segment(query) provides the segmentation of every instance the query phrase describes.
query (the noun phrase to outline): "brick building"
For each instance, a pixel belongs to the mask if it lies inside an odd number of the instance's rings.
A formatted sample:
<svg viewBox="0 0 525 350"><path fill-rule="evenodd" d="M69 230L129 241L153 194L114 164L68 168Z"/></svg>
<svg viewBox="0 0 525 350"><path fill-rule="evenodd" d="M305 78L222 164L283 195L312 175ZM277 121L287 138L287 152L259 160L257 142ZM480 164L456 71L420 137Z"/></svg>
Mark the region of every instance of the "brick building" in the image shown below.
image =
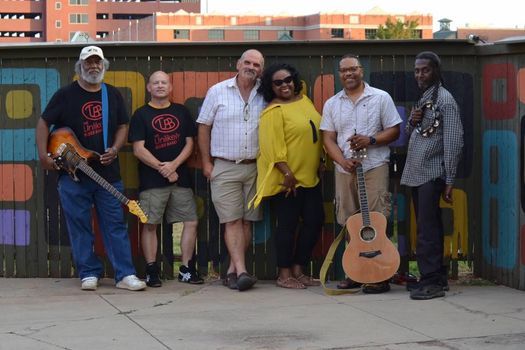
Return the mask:
<svg viewBox="0 0 525 350"><path fill-rule="evenodd" d="M118 36L118 28L129 28L131 24L149 16L156 12L174 12L182 9L189 12L200 12L200 0L46 0L0 0L0 43L17 42L66 42L71 40L74 36L98 40L116 31Z"/></svg>
<svg viewBox="0 0 525 350"><path fill-rule="evenodd" d="M388 17L403 21L416 20L419 25L416 31L419 37L425 39L432 38L432 16L420 14L389 14L376 7L364 14L334 13L321 13L299 16L280 14L270 16L249 14L241 15L232 15L211 13L207 14L200 13L200 0L6 0L0 0L0 43L19 42L58 42L98 40L113 41L157 41L161 42L182 41L204 41L315 40L344 39L361 40L375 37L378 26L385 23Z"/></svg>

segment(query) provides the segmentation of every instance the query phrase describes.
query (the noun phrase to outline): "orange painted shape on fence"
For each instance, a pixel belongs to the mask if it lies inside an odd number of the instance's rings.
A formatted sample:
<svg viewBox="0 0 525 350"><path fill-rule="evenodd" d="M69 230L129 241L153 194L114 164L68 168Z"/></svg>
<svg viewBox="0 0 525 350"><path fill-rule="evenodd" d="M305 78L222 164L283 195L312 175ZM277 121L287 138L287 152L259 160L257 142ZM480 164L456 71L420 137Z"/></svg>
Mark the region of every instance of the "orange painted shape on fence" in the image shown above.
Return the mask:
<svg viewBox="0 0 525 350"><path fill-rule="evenodd" d="M33 194L33 172L31 168L24 164L0 164L0 182L1 186L0 191L0 201L13 202L11 201L22 202L29 200Z"/></svg>
<svg viewBox="0 0 525 350"><path fill-rule="evenodd" d="M522 101L520 102L525 104L525 68L520 68L518 74L518 82L519 100Z"/></svg>
<svg viewBox="0 0 525 350"><path fill-rule="evenodd" d="M314 104L318 112L322 114L322 109L325 102L327 100L334 95L334 76L331 74L319 75L315 80L314 87Z"/></svg>
<svg viewBox="0 0 525 350"><path fill-rule="evenodd" d="M236 72L192 72L189 71L185 72L174 72L169 74L173 86L173 90L171 94L171 101L177 103L183 104L190 98L204 98L209 88L218 82L235 76Z"/></svg>

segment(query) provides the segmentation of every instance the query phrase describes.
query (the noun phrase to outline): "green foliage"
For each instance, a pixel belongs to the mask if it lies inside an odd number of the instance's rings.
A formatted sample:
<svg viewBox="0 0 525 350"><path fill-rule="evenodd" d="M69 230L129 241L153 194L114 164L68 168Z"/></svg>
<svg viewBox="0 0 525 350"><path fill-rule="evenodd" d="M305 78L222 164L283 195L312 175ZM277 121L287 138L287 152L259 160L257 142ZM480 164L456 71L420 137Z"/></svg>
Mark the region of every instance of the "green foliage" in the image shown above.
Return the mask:
<svg viewBox="0 0 525 350"><path fill-rule="evenodd" d="M403 22L398 19L394 22L391 17L388 17L385 25L380 25L377 30L376 39L420 39L419 34L417 30L416 30L419 24L417 20L410 20Z"/></svg>

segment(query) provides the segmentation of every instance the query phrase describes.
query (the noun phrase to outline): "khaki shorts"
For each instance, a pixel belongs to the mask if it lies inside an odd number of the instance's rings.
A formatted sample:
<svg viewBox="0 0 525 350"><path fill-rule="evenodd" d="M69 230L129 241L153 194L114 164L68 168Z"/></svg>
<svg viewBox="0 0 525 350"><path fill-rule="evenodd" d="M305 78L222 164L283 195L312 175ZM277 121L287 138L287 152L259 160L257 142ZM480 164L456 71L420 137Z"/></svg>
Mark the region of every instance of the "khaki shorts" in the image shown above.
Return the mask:
<svg viewBox="0 0 525 350"><path fill-rule="evenodd" d="M257 170L256 163L244 164L237 164L219 159L215 159L210 183L211 187L211 195L213 203L219 218L220 223L225 223L234 221L242 218L247 221L258 221L262 219L262 214L261 205L257 208L248 208L249 201L255 196L256 190L256 182Z"/></svg>
<svg viewBox="0 0 525 350"><path fill-rule="evenodd" d="M335 173L335 198L337 221L340 225L344 226L348 218L353 215L360 211L359 194L357 187L357 175L354 173L350 174L342 173L336 170ZM385 215L388 220L391 209L391 195L388 190L389 172L388 164L384 164L380 166L365 172L365 176L366 188L369 210L379 212Z"/></svg>
<svg viewBox="0 0 525 350"><path fill-rule="evenodd" d="M140 204L148 216L148 224L161 224L164 214L168 223L192 221L197 221L196 205L193 192L190 188L179 187L175 184L169 186L158 188L153 188L140 192L139 196Z"/></svg>

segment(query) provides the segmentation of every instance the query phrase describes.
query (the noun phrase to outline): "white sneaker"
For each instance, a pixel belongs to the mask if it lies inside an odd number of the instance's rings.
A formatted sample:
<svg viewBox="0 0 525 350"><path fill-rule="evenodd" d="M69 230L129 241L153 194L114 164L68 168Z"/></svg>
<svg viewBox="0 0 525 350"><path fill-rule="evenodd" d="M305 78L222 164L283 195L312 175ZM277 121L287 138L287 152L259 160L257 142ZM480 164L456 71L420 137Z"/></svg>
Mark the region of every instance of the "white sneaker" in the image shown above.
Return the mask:
<svg viewBox="0 0 525 350"><path fill-rule="evenodd" d="M93 276L89 277L86 277L81 280L81 289L84 290L89 290L93 291L97 289L98 283L98 278Z"/></svg>
<svg viewBox="0 0 525 350"><path fill-rule="evenodd" d="M137 291L142 290L146 288L146 283L137 278L135 275L128 275L116 284L116 287L122 289L127 289L133 291Z"/></svg>

